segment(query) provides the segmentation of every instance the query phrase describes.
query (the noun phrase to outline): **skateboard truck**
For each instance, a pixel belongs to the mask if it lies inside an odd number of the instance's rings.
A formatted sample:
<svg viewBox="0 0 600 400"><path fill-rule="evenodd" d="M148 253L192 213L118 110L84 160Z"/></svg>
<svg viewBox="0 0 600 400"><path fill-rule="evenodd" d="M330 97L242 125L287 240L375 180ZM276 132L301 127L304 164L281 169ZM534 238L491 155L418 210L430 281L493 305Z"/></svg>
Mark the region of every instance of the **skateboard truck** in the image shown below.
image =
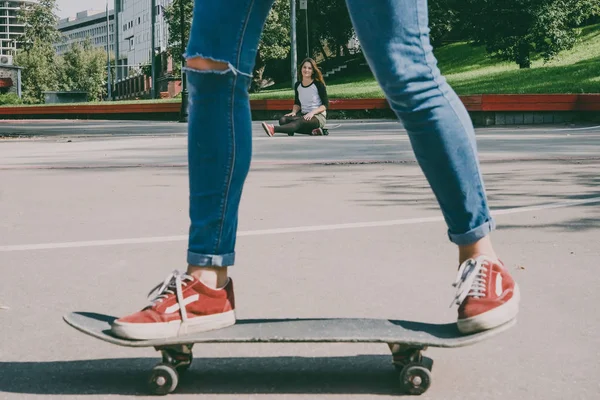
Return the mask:
<svg viewBox="0 0 600 400"><path fill-rule="evenodd" d="M388 346L392 353L392 362L399 374L400 387L406 394L419 395L427 391L431 383L431 372L433 365L433 360L421 354L428 348L424 346L412 346L403 344L389 343ZM153 368L148 382L150 391L157 395L165 395L173 392L178 385L179 377L188 370L191 365L193 358L192 349L194 344L186 344L182 345L158 346L154 348L162 353L162 361Z"/></svg>
<svg viewBox="0 0 600 400"><path fill-rule="evenodd" d="M193 358L192 350L193 344L186 344L182 345L174 345L154 348L162 353L162 362L158 364L153 368L148 381L148 385L151 392L158 395L165 395L174 391L178 384L179 376L186 372L191 365Z"/></svg>
<svg viewBox="0 0 600 400"><path fill-rule="evenodd" d="M431 373L433 365L433 359L425 357L421 353L428 348L425 346L413 346L402 344L389 343L388 346L392 353L392 362L394 366L399 373L399 379L401 388L405 393L413 395L420 395L427 391L431 383Z"/></svg>

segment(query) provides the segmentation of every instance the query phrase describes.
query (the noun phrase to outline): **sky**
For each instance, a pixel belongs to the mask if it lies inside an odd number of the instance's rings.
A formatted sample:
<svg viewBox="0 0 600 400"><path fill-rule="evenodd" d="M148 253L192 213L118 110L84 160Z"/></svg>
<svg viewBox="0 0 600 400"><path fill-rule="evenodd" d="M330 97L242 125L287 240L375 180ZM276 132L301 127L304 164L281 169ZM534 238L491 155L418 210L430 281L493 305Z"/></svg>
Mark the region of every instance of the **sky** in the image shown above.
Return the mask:
<svg viewBox="0 0 600 400"><path fill-rule="evenodd" d="M57 15L61 18L73 16L78 12L90 9L101 10L105 10L106 6L106 0L57 0L57 5L59 9ZM109 9L114 9L114 0L108 0L109 5Z"/></svg>

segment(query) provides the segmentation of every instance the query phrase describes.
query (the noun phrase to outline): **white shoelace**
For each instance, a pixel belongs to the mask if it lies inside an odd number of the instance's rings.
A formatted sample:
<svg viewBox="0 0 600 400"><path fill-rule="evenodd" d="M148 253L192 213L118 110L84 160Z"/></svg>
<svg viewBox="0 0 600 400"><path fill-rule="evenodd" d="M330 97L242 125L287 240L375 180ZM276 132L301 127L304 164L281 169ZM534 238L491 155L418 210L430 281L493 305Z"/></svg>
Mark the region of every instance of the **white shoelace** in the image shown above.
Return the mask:
<svg viewBox="0 0 600 400"><path fill-rule="evenodd" d="M484 297L486 293L486 280L488 272L488 261L485 256L481 256L474 259L469 259L465 261L460 265L456 279L452 286L457 288L457 291L453 300L450 306L451 307L455 304L460 306L467 296L471 296L477 298Z"/></svg>
<svg viewBox="0 0 600 400"><path fill-rule="evenodd" d="M171 294L175 294L179 306L179 310L181 314L182 321L187 321L187 314L182 291L182 287L187 286L187 281L193 281L193 278L189 275L180 273L180 272L176 270L167 276L163 283L159 284L149 292L148 297L152 305L154 305L161 302Z"/></svg>

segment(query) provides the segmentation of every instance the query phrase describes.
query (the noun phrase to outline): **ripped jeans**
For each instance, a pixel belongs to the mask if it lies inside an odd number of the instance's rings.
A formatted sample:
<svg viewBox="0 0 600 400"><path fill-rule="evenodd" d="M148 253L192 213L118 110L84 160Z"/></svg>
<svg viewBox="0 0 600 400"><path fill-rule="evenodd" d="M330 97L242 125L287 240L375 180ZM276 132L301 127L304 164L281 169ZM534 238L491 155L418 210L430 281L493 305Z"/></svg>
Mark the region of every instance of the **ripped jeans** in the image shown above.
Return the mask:
<svg viewBox="0 0 600 400"><path fill-rule="evenodd" d="M228 67L222 71L201 71L186 69L189 83L188 152L191 226L189 231L188 264L200 266L229 266L234 264L238 211L244 182L249 170L252 150L251 116L248 91L261 32L273 0L196 0L186 58L201 57L226 63ZM468 114L460 100L441 75L430 45L426 0L347 0L348 8L364 54L390 105L407 130L415 155L437 199L448 227L449 240L457 244L471 244L486 236L496 226L489 212L478 160L473 127Z"/></svg>

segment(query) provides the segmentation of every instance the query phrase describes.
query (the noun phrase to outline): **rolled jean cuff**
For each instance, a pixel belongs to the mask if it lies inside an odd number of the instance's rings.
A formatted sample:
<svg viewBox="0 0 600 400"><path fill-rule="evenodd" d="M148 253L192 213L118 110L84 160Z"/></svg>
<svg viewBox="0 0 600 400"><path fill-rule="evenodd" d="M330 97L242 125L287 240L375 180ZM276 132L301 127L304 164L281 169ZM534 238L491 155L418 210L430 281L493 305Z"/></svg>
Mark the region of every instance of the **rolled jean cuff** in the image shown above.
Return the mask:
<svg viewBox="0 0 600 400"><path fill-rule="evenodd" d="M448 236L450 241L458 245L468 245L474 243L488 235L492 231L496 228L496 223L494 219L495 218L491 218L483 224L465 233L455 234L448 232Z"/></svg>
<svg viewBox="0 0 600 400"><path fill-rule="evenodd" d="M194 266L221 267L227 267L233 265L235 260L235 252L230 253L221 255L216 255L195 253L188 251L187 260L188 264Z"/></svg>

